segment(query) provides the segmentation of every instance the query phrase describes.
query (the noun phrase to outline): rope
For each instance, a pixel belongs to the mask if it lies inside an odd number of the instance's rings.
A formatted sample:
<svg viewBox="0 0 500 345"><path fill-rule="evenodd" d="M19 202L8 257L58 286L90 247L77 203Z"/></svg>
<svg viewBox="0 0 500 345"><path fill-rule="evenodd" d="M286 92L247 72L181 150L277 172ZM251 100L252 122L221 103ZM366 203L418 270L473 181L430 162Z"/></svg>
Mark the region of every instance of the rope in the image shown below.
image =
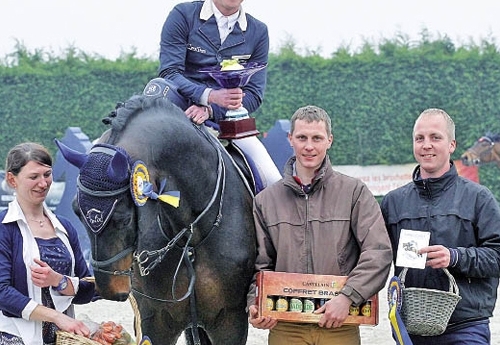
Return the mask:
<svg viewBox="0 0 500 345"><path fill-rule="evenodd" d="M137 302L135 298L131 292L128 297L128 299L130 303L134 313L134 328L137 341L138 340L142 339L141 318L140 311L139 311Z"/></svg>

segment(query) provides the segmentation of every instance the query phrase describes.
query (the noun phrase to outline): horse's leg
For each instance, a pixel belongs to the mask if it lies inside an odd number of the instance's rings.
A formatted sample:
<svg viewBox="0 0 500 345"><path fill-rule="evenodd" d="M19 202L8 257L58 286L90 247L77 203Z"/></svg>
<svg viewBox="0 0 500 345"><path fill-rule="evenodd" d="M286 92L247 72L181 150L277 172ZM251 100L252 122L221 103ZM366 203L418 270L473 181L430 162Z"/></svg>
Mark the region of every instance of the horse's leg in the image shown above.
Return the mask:
<svg viewBox="0 0 500 345"><path fill-rule="evenodd" d="M151 340L152 344L171 345L176 345L178 340L184 329L186 322L182 317L174 318L173 315L178 315L182 316L185 312L179 311L173 311L169 309L170 304L167 306L163 303L151 300L136 294L133 295L136 297L140 315L140 324L142 336L148 336Z"/></svg>
<svg viewBox="0 0 500 345"><path fill-rule="evenodd" d="M182 332L181 328L176 327L174 322L165 321L162 317L163 314L161 310L153 311L149 316L145 315L142 316L142 321L141 325L142 335L148 336L151 340L152 344L176 345L179 338Z"/></svg>
<svg viewBox="0 0 500 345"><path fill-rule="evenodd" d="M198 328L198 333L200 344L205 345L212 345L212 343L209 338L206 332L203 328L199 327ZM186 344L189 345L195 345L195 342L193 338L193 334L191 328L189 328L184 332L185 334Z"/></svg>
<svg viewBox="0 0 500 345"><path fill-rule="evenodd" d="M217 325L219 326L215 329L210 329L209 332L210 336L213 341L213 344L242 345L245 345L247 341L248 331L248 318L246 313L243 308L243 311L234 311L234 313L228 313L222 322ZM229 329L232 332L228 332Z"/></svg>

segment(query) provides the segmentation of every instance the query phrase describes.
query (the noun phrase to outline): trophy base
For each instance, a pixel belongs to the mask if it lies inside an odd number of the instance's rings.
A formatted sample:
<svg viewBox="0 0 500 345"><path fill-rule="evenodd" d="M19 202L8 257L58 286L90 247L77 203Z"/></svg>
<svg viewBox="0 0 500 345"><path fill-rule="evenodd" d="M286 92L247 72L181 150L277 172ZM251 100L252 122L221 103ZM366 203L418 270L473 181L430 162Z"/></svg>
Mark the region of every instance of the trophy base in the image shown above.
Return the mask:
<svg viewBox="0 0 500 345"><path fill-rule="evenodd" d="M255 118L249 117L237 119L229 120L223 120L219 121L220 133L218 137L220 139L239 139L260 134L260 133L256 128L255 122Z"/></svg>

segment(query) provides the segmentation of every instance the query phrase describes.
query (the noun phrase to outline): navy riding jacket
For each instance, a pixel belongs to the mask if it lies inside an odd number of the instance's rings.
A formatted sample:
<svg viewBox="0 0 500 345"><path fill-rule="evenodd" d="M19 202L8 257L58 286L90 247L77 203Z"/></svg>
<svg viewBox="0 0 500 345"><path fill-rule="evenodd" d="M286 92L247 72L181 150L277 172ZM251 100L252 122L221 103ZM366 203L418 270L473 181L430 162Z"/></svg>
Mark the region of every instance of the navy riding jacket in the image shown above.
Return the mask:
<svg viewBox="0 0 500 345"><path fill-rule="evenodd" d="M200 104L200 98L206 88L219 89L221 88L213 78L206 73L198 72L203 68L218 66L223 60L230 59L235 56L248 56L248 62L268 63L269 41L267 25L252 16L242 11L241 14L246 16L247 27L242 29L237 21L235 26L222 45L216 19L213 14L207 19L202 19L200 15L204 1L196 1L177 4L168 16L163 26L161 34L159 76L168 80L178 87L177 91L193 104ZM252 75L248 84L242 88L245 94L242 105L251 113L257 110L262 103L266 84L266 68ZM223 119L226 110L214 104L212 106L215 121Z"/></svg>

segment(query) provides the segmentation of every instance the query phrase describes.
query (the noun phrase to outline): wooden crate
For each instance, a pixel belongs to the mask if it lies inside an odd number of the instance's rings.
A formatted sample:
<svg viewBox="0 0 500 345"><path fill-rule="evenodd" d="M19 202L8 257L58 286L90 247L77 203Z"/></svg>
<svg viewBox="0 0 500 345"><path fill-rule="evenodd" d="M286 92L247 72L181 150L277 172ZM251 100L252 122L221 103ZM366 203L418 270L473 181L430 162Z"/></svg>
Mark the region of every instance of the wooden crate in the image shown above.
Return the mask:
<svg viewBox="0 0 500 345"><path fill-rule="evenodd" d="M310 323L317 323L322 315L312 313L312 311L319 308L324 302L339 294L347 279L347 276L321 275L260 271L257 276L257 289L256 302L259 312L259 316L270 316L278 320L283 321ZM377 293L358 307L351 307L350 314L343 324L368 325L378 325L379 313L378 293ZM287 303L283 303L283 299L287 299Z"/></svg>

